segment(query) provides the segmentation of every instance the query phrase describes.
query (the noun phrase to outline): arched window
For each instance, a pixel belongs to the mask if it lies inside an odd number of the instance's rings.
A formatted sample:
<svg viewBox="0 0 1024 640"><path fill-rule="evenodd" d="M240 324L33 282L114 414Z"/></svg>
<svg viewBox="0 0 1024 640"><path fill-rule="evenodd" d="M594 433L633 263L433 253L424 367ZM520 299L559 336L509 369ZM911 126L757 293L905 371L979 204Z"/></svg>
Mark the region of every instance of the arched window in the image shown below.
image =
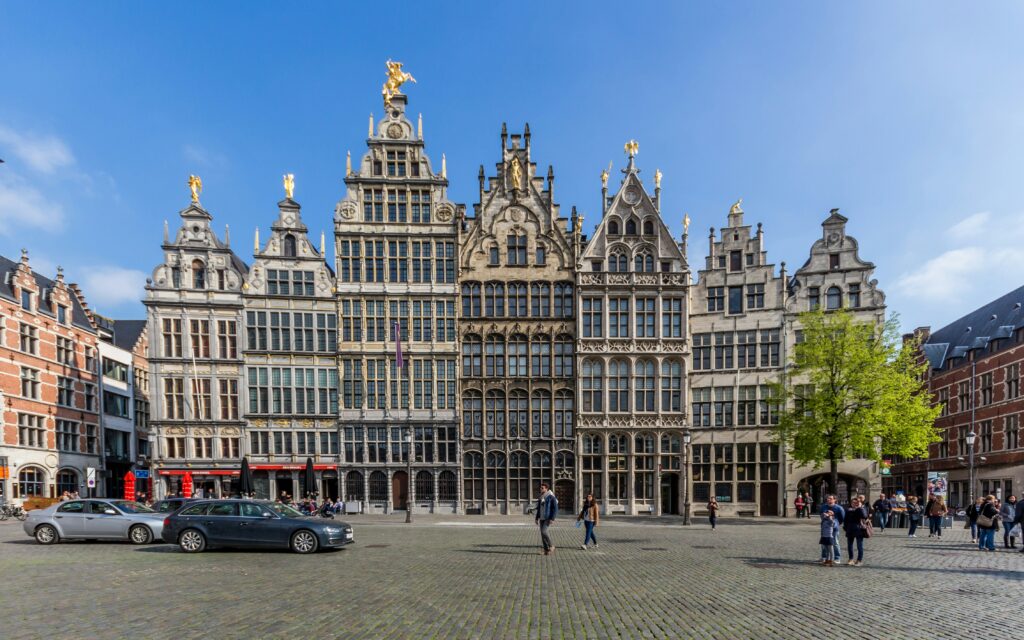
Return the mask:
<svg viewBox="0 0 1024 640"><path fill-rule="evenodd" d="M532 427L531 432L533 437L542 437L547 438L551 437L551 421L552 417L551 413L552 405L550 392L545 390L536 390L532 393L531 402L532 415L531 422Z"/></svg>
<svg viewBox="0 0 1024 640"><path fill-rule="evenodd" d="M65 492L72 493L79 490L78 475L76 471L68 469L64 469L57 472L56 484L57 482L56 490L57 496L61 495Z"/></svg>
<svg viewBox="0 0 1024 640"><path fill-rule="evenodd" d="M637 500L654 500L655 454L655 441L653 435L646 433L642 433L635 436L634 449L634 495Z"/></svg>
<svg viewBox="0 0 1024 640"><path fill-rule="evenodd" d="M508 344L508 375L511 377L528 377L528 347L526 335L516 334L511 337Z"/></svg>
<svg viewBox="0 0 1024 640"><path fill-rule="evenodd" d="M462 295L462 313L463 317L480 317L481 313L481 288L479 283L466 283L462 285L461 293Z"/></svg>
<svg viewBox="0 0 1024 640"><path fill-rule="evenodd" d="M678 434L663 434L661 438L661 465L664 470L678 470L681 468L680 463L680 455L681 451L680 442L680 438Z"/></svg>
<svg viewBox="0 0 1024 640"><path fill-rule="evenodd" d="M369 502L387 502L387 485L388 483L387 476L383 471L378 470L372 472L369 478Z"/></svg>
<svg viewBox="0 0 1024 640"><path fill-rule="evenodd" d="M643 231L644 235L654 235L654 225L652 221L648 220L643 223Z"/></svg>
<svg viewBox="0 0 1024 640"><path fill-rule="evenodd" d="M549 336L541 334L534 336L531 342L531 373L534 378L551 376L551 345Z"/></svg>
<svg viewBox="0 0 1024 640"><path fill-rule="evenodd" d="M487 337L485 356L485 369L487 377L505 377L505 342L503 336L496 334L492 334Z"/></svg>
<svg viewBox="0 0 1024 640"><path fill-rule="evenodd" d="M488 438L505 438L505 396L503 391L496 389L492 389L487 392L486 401L486 429Z"/></svg>
<svg viewBox="0 0 1024 640"><path fill-rule="evenodd" d="M526 283L510 283L507 288L508 290L508 315L511 317L527 317L528 301Z"/></svg>
<svg viewBox="0 0 1024 640"><path fill-rule="evenodd" d="M296 239L294 235L290 234L286 234L283 239L283 257L296 257Z"/></svg>
<svg viewBox="0 0 1024 640"><path fill-rule="evenodd" d="M842 304L842 293L839 287L833 286L827 290L826 299L827 309L832 310L839 309Z"/></svg>
<svg viewBox="0 0 1024 640"><path fill-rule="evenodd" d="M626 223L626 235L637 235L637 222L633 219L629 219Z"/></svg>
<svg viewBox="0 0 1024 640"><path fill-rule="evenodd" d="M482 376L482 364L481 360L482 348L482 344L479 335L471 334L465 337L462 348L463 361L462 366L464 376L471 377L478 377Z"/></svg>
<svg viewBox="0 0 1024 640"><path fill-rule="evenodd" d="M554 377L573 377L574 350L573 343L571 336L559 335L556 339L555 345L554 372Z"/></svg>
<svg viewBox="0 0 1024 640"><path fill-rule="evenodd" d="M508 265L513 266L523 266L527 265L527 237L524 235L510 234L507 237L508 259Z"/></svg>
<svg viewBox="0 0 1024 640"><path fill-rule="evenodd" d="M464 501L469 501L478 502L483 500L483 457L481 453L477 452L467 452L464 457Z"/></svg>
<svg viewBox="0 0 1024 640"><path fill-rule="evenodd" d="M646 272L653 272L654 268L653 256L648 252L644 251L637 254L634 260L634 271L639 273Z"/></svg>
<svg viewBox="0 0 1024 640"><path fill-rule="evenodd" d="M574 471L575 467L575 455L570 451L562 450L555 453L555 467L556 471Z"/></svg>
<svg viewBox="0 0 1024 640"><path fill-rule="evenodd" d="M555 438L572 438L573 434L573 423L574 403L573 392L564 389L556 392L555 399L554 415L555 427Z"/></svg>
<svg viewBox="0 0 1024 640"><path fill-rule="evenodd" d="M655 366L653 362L649 360L641 360L635 363L635 411L642 411L649 412L655 410Z"/></svg>
<svg viewBox="0 0 1024 640"><path fill-rule="evenodd" d="M583 362L582 369L583 378L582 385L583 398L582 399L583 404L582 409L588 412L601 412L603 405L603 365L600 360L588 359Z"/></svg>
<svg viewBox="0 0 1024 640"><path fill-rule="evenodd" d="M619 222L613 218L608 221L608 235L620 235L620 227Z"/></svg>
<svg viewBox="0 0 1024 640"><path fill-rule="evenodd" d="M463 393L463 416L464 438L482 438L482 411L483 407L482 394L476 390L468 390Z"/></svg>
<svg viewBox="0 0 1024 640"><path fill-rule="evenodd" d="M490 317L505 317L505 289L503 283L497 283L487 283L485 287L485 316Z"/></svg>
<svg viewBox="0 0 1024 640"><path fill-rule="evenodd" d="M664 412L678 412L682 411L682 366L680 361L674 360L662 362L661 383L661 390L662 394L660 411Z"/></svg>
<svg viewBox="0 0 1024 640"><path fill-rule="evenodd" d="M602 461L603 444L601 435L596 434L589 434L584 436L581 463L582 467L583 495L592 494L598 500L603 499L603 491L602 472L603 468Z"/></svg>
<svg viewBox="0 0 1024 640"><path fill-rule="evenodd" d="M457 481L455 473L449 470L442 470L438 477L438 500L442 502L453 502L457 501Z"/></svg>
<svg viewBox="0 0 1024 640"><path fill-rule="evenodd" d="M532 317L549 317L551 309L550 285L546 283L535 283L531 285L531 313Z"/></svg>
<svg viewBox="0 0 1024 640"><path fill-rule="evenodd" d="M627 272L627 258L624 253L614 252L609 257L609 272Z"/></svg>
<svg viewBox="0 0 1024 640"><path fill-rule="evenodd" d="M610 434L608 442L608 499L618 501L626 500L628 496L628 484L627 480L628 466L627 458L628 450L628 438L623 434Z"/></svg>
<svg viewBox="0 0 1024 640"><path fill-rule="evenodd" d="M422 470L416 473L415 482L415 499L425 501L434 499L434 478L430 471Z"/></svg>
<svg viewBox="0 0 1024 640"><path fill-rule="evenodd" d="M615 360L610 363L609 368L609 411L616 412L629 412L629 384L630 368L628 362L624 360Z"/></svg>
<svg viewBox="0 0 1024 640"><path fill-rule="evenodd" d="M45 471L37 467L30 466L23 467L18 475L18 484L15 488L15 497L25 498L38 497L46 497L46 476Z"/></svg>
<svg viewBox="0 0 1024 640"><path fill-rule="evenodd" d="M206 271L204 263L200 260L197 259L192 261L193 288L198 289L206 289Z"/></svg>
<svg viewBox="0 0 1024 640"><path fill-rule="evenodd" d="M509 466L510 480L509 491L511 500L530 500L534 494L530 491L529 480L529 457L527 453L523 451L513 451L509 457Z"/></svg>
<svg viewBox="0 0 1024 640"><path fill-rule="evenodd" d="M365 500L365 496L364 477L362 473L358 471L349 471L346 475L345 479L346 485L346 499L349 501L356 501L361 502Z"/></svg>
<svg viewBox="0 0 1024 640"><path fill-rule="evenodd" d="M487 454L486 476L487 478L487 499L493 501L505 500L506 495L506 478L507 472L505 455L502 452L492 451Z"/></svg>
<svg viewBox="0 0 1024 640"><path fill-rule="evenodd" d="M509 426L509 434L511 438L526 438L528 433L528 400L527 391L520 389L513 389L509 394L508 402L509 410L508 418Z"/></svg>
<svg viewBox="0 0 1024 640"><path fill-rule="evenodd" d="M552 462L551 454L547 451L538 451L533 453L532 457L533 485L535 489L541 482L545 482L552 486L552 470L551 466Z"/></svg>
<svg viewBox="0 0 1024 640"><path fill-rule="evenodd" d="M567 318L572 317L574 308L573 284L567 283L558 283L555 285L554 316L557 317Z"/></svg>

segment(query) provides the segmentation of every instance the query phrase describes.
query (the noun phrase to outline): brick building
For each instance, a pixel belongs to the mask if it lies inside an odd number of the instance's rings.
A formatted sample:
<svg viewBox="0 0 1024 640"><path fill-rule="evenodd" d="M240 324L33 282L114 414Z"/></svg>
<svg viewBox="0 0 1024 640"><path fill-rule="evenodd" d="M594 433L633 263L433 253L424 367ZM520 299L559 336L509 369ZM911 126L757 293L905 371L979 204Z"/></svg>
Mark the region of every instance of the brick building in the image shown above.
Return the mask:
<svg viewBox="0 0 1024 640"><path fill-rule="evenodd" d="M98 330L80 291L72 284L66 284L60 267L54 281L32 272L27 252L23 251L19 262L0 257L0 435L0 501L55 497L65 490L86 492L87 470L101 467L101 449L97 387Z"/></svg>
<svg viewBox="0 0 1024 640"><path fill-rule="evenodd" d="M883 484L886 491L901 489L914 495L925 496L928 472L947 472L950 485L949 504L956 507L966 506L969 494L1007 496L1024 488L1024 451L1021 447L1020 431L1024 406L1020 380L1024 362L1024 287L1020 287L932 333L927 326L914 331L923 339L922 350L928 361L927 382L935 402L944 407L936 423L942 432L942 439L931 446L928 458L910 461L896 460ZM969 491L969 459L968 434L975 433L975 484L973 492Z"/></svg>

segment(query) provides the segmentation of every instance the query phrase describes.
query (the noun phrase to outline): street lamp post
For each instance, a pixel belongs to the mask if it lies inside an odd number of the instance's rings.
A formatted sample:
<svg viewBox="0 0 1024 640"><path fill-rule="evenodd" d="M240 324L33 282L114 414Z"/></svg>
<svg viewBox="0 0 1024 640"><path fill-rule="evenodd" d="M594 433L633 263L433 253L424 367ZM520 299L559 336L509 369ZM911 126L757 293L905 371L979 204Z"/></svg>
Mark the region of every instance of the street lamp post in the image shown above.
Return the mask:
<svg viewBox="0 0 1024 640"><path fill-rule="evenodd" d="M690 502L689 485L691 475L689 466L690 464L690 446L692 437L690 431L686 430L683 434L684 452L684 472L683 483L684 501L683 524L690 525L690 514L691 506Z"/></svg>
<svg viewBox="0 0 1024 640"><path fill-rule="evenodd" d="M411 427L407 427L405 437L407 445L407 486L406 523L412 523L412 490L413 486L412 469L413 447L413 432Z"/></svg>
<svg viewBox="0 0 1024 640"><path fill-rule="evenodd" d="M968 502L968 506L974 504L974 488L975 484L974 475L975 458L974 454L977 435L973 430L968 433L965 439L968 446L969 485L968 490L969 497Z"/></svg>

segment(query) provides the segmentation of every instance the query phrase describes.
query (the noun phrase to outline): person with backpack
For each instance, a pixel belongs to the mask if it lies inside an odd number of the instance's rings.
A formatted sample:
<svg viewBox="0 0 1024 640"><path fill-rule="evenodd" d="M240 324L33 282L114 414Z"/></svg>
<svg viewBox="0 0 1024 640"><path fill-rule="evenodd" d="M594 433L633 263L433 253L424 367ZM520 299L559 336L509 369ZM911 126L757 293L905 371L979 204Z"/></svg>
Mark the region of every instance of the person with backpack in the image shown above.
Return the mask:
<svg viewBox="0 0 1024 640"><path fill-rule="evenodd" d="M890 506L885 494L882 492L872 506L873 512L877 516L879 524L879 532L884 533L888 521Z"/></svg>
<svg viewBox="0 0 1024 640"><path fill-rule="evenodd" d="M585 551L589 542L592 542L594 548L598 548L598 543L594 534L594 530L598 523L599 517L599 508L597 503L592 494L588 494L585 500L577 521L582 521L585 528L585 538L581 548Z"/></svg>
<svg viewBox="0 0 1024 640"><path fill-rule="evenodd" d="M540 483L540 495L537 502L535 510L536 512L535 523L539 525L543 550L541 555L550 555L554 553L555 549L549 534L549 527L554 522L557 515L558 505L557 500L547 483Z"/></svg>

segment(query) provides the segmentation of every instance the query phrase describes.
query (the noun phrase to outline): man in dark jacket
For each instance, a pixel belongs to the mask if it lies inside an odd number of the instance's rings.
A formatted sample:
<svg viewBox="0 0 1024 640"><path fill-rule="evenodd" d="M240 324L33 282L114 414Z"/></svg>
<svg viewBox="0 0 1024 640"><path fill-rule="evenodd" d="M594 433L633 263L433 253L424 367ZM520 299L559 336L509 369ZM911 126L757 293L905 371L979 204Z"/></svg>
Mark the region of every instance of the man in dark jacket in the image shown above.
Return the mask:
<svg viewBox="0 0 1024 640"><path fill-rule="evenodd" d="M540 527L540 531L543 548L542 555L549 555L554 552L555 548L549 535L548 528L554 521L557 515L558 505L557 500L547 483L541 483L540 488L540 496L537 500L535 521Z"/></svg>
<svg viewBox="0 0 1024 640"><path fill-rule="evenodd" d="M877 516L880 528L879 532L884 533L889 518L890 504L884 493L881 493L878 498L872 506L873 511Z"/></svg>
<svg viewBox="0 0 1024 640"><path fill-rule="evenodd" d="M833 525L834 529L833 542L833 559L836 564L841 564L841 554L839 540L839 532L843 524L845 517L845 511L842 506L837 503L836 496L831 494L826 497L825 504L822 505L821 512L828 511L833 511Z"/></svg>

